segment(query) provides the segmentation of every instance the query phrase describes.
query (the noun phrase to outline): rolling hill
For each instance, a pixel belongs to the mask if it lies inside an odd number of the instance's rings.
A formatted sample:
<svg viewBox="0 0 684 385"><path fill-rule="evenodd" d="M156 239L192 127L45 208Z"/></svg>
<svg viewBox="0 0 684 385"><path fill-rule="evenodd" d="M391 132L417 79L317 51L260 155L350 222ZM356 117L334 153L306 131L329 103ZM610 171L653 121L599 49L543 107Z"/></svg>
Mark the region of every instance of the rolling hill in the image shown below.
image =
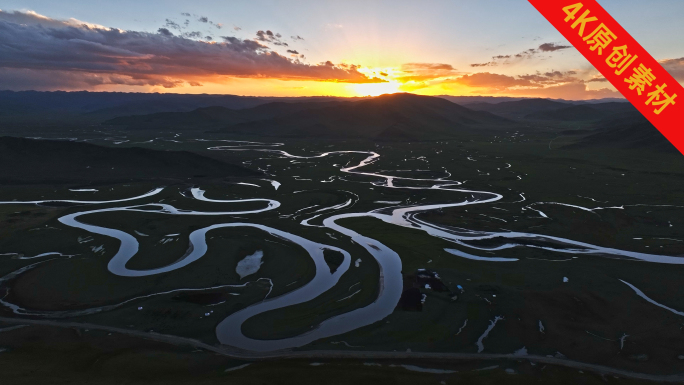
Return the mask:
<svg viewBox="0 0 684 385"><path fill-rule="evenodd" d="M590 121L622 117L630 117L637 120L642 115L629 103L624 103L608 102L610 103L590 104L592 105L584 104L568 106L559 109L539 111L526 115L525 119L575 122L584 121Z"/></svg>
<svg viewBox="0 0 684 385"><path fill-rule="evenodd" d="M220 130L227 133L254 134L269 136L300 137L350 138L405 141L432 140L451 138L465 132L474 132L484 129L492 129L515 126L515 122L484 112L471 110L441 98L408 94L392 94L350 103L340 103L327 106L323 108L309 109L273 118L237 124Z"/></svg>
<svg viewBox="0 0 684 385"><path fill-rule="evenodd" d="M0 184L21 183L55 183L151 180L183 179L203 177L245 177L261 175L246 168L185 151L161 151L136 147L128 148L113 148L79 142L40 140L11 137L0 137Z"/></svg>
<svg viewBox="0 0 684 385"><path fill-rule="evenodd" d="M547 110L531 113L525 116L525 119L545 120L564 121L584 121L600 119L606 117L607 113L596 108L591 107L587 105L573 105L573 106L552 110Z"/></svg>
<svg viewBox="0 0 684 385"><path fill-rule="evenodd" d="M154 130L168 128L187 130L204 130L212 128L221 128L226 126L258 120L267 119L289 114L309 109L322 108L347 102L333 102L303 102L299 103L277 102L272 102L245 109L234 109L218 106L200 108L187 112L163 112L145 115L136 115L119 117L105 121L104 125L124 127L128 129L139 130Z"/></svg>
<svg viewBox="0 0 684 385"><path fill-rule="evenodd" d="M597 126L598 128L588 135L583 137L573 144L564 147L570 149L589 148L612 148L635 149L648 149L660 152L673 153L680 153L649 121L642 116L637 117L629 116L606 120L602 120Z"/></svg>
<svg viewBox="0 0 684 385"><path fill-rule="evenodd" d="M303 97L257 97L233 95L152 93L99 92L75 91L71 92L59 91L8 91L0 90L0 117L3 123L21 124L30 123L62 122L92 124L123 116L152 114L162 112L188 112L199 108L220 107L237 110L246 109L273 102L292 103L304 103L359 100L363 98L345 98L325 96Z"/></svg>
<svg viewBox="0 0 684 385"><path fill-rule="evenodd" d="M216 107L203 108L188 112L177 112L121 117L105 121L104 125L135 130L153 129L202 130L235 134L289 137L363 138L370 139L407 141L416 140L431 140L454 137L459 131L506 127L513 125L512 121L486 112L474 111L441 98L408 94L391 94L358 101L338 101L294 103L274 102L251 108L238 110Z"/></svg>
<svg viewBox="0 0 684 385"><path fill-rule="evenodd" d="M486 111L496 115L508 118L515 119L523 118L530 114L545 111L551 111L572 106L572 104L568 103L537 98L535 99L527 99L515 101L510 101L493 104L489 103L480 103L468 104L468 108L479 111Z"/></svg>

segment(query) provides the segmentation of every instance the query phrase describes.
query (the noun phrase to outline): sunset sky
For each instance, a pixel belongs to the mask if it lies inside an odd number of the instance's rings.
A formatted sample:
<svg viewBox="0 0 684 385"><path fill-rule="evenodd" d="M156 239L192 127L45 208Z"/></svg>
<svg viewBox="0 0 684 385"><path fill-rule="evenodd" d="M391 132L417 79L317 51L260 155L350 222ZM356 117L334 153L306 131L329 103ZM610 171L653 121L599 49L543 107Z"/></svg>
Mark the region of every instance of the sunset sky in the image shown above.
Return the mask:
<svg viewBox="0 0 684 385"><path fill-rule="evenodd" d="M429 95L467 95L532 96L573 99L584 99L621 96L526 0L325 1L137 0L100 1L94 0L4 0L0 6L0 89L21 90L69 90L198 93L275 96L361 96L403 91ZM598 2L680 82L684 81L684 0L604 0Z"/></svg>

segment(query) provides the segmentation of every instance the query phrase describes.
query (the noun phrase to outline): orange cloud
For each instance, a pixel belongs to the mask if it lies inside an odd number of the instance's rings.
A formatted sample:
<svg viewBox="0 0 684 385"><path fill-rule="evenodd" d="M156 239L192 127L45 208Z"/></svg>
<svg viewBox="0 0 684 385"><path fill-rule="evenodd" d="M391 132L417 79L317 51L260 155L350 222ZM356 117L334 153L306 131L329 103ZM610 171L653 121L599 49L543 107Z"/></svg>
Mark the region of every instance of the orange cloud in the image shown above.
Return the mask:
<svg viewBox="0 0 684 385"><path fill-rule="evenodd" d="M576 77L577 71L550 71L550 72L513 76L486 72L470 74L453 79L448 79L430 84L422 83L422 87L417 87L412 90L424 89L437 86L447 90L447 92L455 90L451 87L456 86L456 90L461 93L468 89L473 93L481 95L497 95L573 99L577 100L607 98L607 97L620 98L621 96L617 91L607 88L595 90L591 89L586 85L591 81L585 81ZM411 91L410 88L401 86L403 91Z"/></svg>
<svg viewBox="0 0 684 385"><path fill-rule="evenodd" d="M515 87L530 87L537 86L528 79L517 79L511 76L491 73L487 72L477 73L470 75L465 75L453 81L453 82L471 87L482 87L494 89L505 89Z"/></svg>
<svg viewBox="0 0 684 385"><path fill-rule="evenodd" d="M507 90L505 95L550 98L554 98L576 100L599 99L604 98L622 98L622 95L617 91L606 88L595 90L589 89L586 84L579 82L574 83L569 83L553 86L536 89L531 89L523 90L519 89L515 90Z"/></svg>
<svg viewBox="0 0 684 385"><path fill-rule="evenodd" d="M450 64L438 63L407 63L402 65L397 73L392 76L393 79L401 83L414 82L423 82L437 79L450 77L464 74L459 72Z"/></svg>

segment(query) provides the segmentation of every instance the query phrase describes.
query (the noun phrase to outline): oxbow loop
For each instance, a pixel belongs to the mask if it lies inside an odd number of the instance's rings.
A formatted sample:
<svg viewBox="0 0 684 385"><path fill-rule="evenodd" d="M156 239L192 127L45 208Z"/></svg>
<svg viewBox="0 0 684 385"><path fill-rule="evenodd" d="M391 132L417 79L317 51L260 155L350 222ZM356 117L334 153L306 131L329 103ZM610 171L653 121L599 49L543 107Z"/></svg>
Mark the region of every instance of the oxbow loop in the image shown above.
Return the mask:
<svg viewBox="0 0 684 385"><path fill-rule="evenodd" d="M594 0L528 0L534 7L627 99L684 155L684 88L630 35ZM645 7L657 6L646 2Z"/></svg>

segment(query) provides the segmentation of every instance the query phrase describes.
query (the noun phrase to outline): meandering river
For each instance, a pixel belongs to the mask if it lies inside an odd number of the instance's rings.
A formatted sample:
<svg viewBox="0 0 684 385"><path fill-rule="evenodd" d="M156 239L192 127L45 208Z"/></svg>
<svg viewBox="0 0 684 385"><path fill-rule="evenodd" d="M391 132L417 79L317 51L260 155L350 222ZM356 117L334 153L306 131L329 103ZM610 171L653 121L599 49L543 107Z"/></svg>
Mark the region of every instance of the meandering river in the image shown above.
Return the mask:
<svg viewBox="0 0 684 385"><path fill-rule="evenodd" d="M380 273L378 280L379 290L377 298L369 305L326 319L307 332L290 338L271 340L260 340L249 338L242 333L242 325L251 318L262 313L310 301L334 287L350 268L352 257L349 252L341 248L311 241L302 236L286 232L272 227L246 221L218 223L193 231L189 236L190 247L183 255L168 265L146 270L127 269L128 262L139 253L139 244L136 237L124 231L88 224L87 216L115 212L142 212L156 215L215 216L220 222L221 216L258 214L277 209L282 205L275 199L251 198L224 200L207 198L201 186L192 188L188 197L203 202L241 205L248 202L262 202L264 207L249 210L237 209L233 211L197 211L180 209L168 203L152 203L119 207L108 207L81 211L58 218L60 224L120 240L120 247L107 264L111 274L128 277L142 277L166 273L187 267L201 259L207 252L207 234L215 229L236 228L253 228L280 239L298 245L306 251L315 264L316 274L310 282L285 294L256 303L230 315L219 323L215 334L222 344L253 351L270 351L299 347L320 339L345 333L382 320L392 313L402 294L402 263L399 253L380 242L338 224L342 219L366 217L378 219L388 224L409 228L452 243L459 248L444 248L452 255L488 263L515 263L519 259L504 257L490 257L477 252L524 247L537 248L559 253L617 257L662 264L684 264L684 258L635 252L599 246L564 238L532 233L507 231L491 232L441 226L421 220L417 214L428 211L460 206L489 204L501 200L503 195L493 192L472 190L461 188L462 182L448 179L452 176L447 172L440 178L413 178L363 171L364 167L374 163L380 159L380 153L368 151L332 151L309 156L294 155L282 150L262 147L283 145L252 142L235 142L230 145L209 147L216 151L249 151L268 154L276 158L317 160L333 155L340 156L361 154L367 156L357 164L339 168L340 172L368 177L370 185L390 189L451 191L459 198L455 201L420 205L399 205L387 206L367 212L338 212L350 210L359 197L354 197L333 206L319 208L306 214L312 216L301 221L303 234L308 226L325 227L363 247L377 262ZM20 315L29 315L50 318L74 317L114 309L141 297L136 297L118 304L77 311L42 312L25 309L1 299L0 303ZM60 202L84 205L130 202L153 197L165 189L161 187L144 194L133 197L108 201L67 200L7 201L0 204L40 204ZM332 273L323 255L326 250L340 253L344 257L341 265ZM44 262L40 261L0 278L0 286ZM500 244L487 247L473 246L472 241L495 240ZM151 295L160 295L180 291L193 291L240 285L224 285L205 289L179 289ZM266 179L276 190L282 184L278 180ZM397 181L410 181L410 186L397 185ZM49 250L44 256L60 254ZM589 211L603 208L581 208ZM313 219L322 224L311 225ZM461 249L472 249L468 253Z"/></svg>

